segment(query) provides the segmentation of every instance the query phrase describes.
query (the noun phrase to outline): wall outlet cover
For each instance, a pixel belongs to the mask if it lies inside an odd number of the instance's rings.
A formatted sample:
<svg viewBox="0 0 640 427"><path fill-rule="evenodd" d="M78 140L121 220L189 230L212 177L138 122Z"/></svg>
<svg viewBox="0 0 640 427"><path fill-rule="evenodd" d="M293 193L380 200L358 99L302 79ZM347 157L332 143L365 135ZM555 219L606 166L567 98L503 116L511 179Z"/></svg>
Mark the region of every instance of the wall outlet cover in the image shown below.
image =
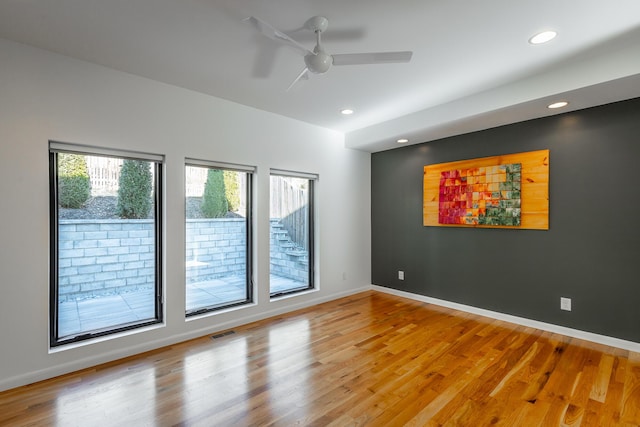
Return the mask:
<svg viewBox="0 0 640 427"><path fill-rule="evenodd" d="M561 297L560 306L561 310L570 311L571 311L571 299L569 298Z"/></svg>
<svg viewBox="0 0 640 427"><path fill-rule="evenodd" d="M400 280L404 280L404 271L398 271L398 279Z"/></svg>

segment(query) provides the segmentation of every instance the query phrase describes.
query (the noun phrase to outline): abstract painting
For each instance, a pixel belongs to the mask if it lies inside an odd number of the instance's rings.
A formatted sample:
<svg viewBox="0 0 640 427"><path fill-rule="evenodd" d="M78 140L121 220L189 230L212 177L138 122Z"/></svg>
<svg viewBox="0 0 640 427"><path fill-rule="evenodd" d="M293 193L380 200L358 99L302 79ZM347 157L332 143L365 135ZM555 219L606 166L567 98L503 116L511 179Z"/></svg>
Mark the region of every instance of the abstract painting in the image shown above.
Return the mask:
<svg viewBox="0 0 640 427"><path fill-rule="evenodd" d="M548 229L548 186L549 150L537 151L429 165L424 167L423 226L443 226Z"/></svg>
<svg viewBox="0 0 640 427"><path fill-rule="evenodd" d="M439 216L438 220L440 224L520 226L521 220L521 163L515 163L482 167L450 170L441 172L439 190Z"/></svg>

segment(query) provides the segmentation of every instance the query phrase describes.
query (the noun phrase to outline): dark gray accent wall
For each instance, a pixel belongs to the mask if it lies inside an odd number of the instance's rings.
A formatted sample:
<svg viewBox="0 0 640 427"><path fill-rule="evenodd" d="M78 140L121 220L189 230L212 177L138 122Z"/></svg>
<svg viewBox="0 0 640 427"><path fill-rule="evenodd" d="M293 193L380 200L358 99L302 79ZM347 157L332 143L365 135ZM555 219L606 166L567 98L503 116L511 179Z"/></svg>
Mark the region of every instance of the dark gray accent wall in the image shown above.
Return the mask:
<svg viewBox="0 0 640 427"><path fill-rule="evenodd" d="M377 285L640 343L640 98L626 101L377 153L372 154L372 282ZM550 149L550 230L481 229L450 227L423 227L422 222L422 181L423 165L536 150ZM572 312L560 311L560 297L572 298ZM398 280L398 270L405 271L405 281Z"/></svg>

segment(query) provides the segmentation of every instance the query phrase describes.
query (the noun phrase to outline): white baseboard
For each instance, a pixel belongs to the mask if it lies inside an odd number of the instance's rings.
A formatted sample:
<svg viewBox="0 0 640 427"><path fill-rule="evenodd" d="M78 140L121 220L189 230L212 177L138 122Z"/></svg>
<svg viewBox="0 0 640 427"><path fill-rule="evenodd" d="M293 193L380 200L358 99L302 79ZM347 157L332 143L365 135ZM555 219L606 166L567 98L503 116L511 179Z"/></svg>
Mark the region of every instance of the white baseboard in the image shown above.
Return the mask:
<svg viewBox="0 0 640 427"><path fill-rule="evenodd" d="M640 352L640 343L635 342L579 330L511 315L448 301L375 285L372 285L372 290L403 297L410 299L475 314L494 319L534 328L567 336L635 352Z"/></svg>
<svg viewBox="0 0 640 427"><path fill-rule="evenodd" d="M197 338L235 327L276 316L297 310L366 291L371 290L370 286L362 287L305 300L304 302L290 304L251 315L241 316L235 319L203 328L194 329L184 333L173 335L156 340L146 341L138 345L124 347L101 353L97 355L76 359L70 362L58 364L40 370L34 371L0 380L0 391L6 390L33 383L94 366L145 352ZM91 342L84 342L81 346L91 346ZM156 329L158 326L153 326L149 329ZM293 297L288 302L293 302ZM128 335L136 332L129 332Z"/></svg>

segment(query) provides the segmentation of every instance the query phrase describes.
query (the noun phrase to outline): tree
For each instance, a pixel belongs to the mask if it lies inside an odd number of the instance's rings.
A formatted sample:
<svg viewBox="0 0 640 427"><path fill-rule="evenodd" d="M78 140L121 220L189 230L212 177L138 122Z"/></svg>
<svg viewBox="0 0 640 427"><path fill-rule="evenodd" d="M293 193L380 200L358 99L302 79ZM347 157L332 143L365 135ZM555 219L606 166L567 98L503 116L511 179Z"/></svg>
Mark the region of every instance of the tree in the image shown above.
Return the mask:
<svg viewBox="0 0 640 427"><path fill-rule="evenodd" d="M208 169L207 178L205 185L202 205L201 208L203 216L207 218L220 218L226 216L229 207L225 191L225 183L223 171L218 169Z"/></svg>
<svg viewBox="0 0 640 427"><path fill-rule="evenodd" d="M66 208L80 208L90 197L91 186L85 156L76 154L60 153L58 156L58 201L61 207Z"/></svg>
<svg viewBox="0 0 640 427"><path fill-rule="evenodd" d="M225 195L227 200L228 206L228 211L234 212L238 210L240 206L240 200L238 178L238 172L226 170L225 169L224 173Z"/></svg>
<svg viewBox="0 0 640 427"><path fill-rule="evenodd" d="M137 219L148 218L151 204L152 178L149 161L135 160L125 159L120 172L119 182L117 212L121 218L130 219Z"/></svg>

